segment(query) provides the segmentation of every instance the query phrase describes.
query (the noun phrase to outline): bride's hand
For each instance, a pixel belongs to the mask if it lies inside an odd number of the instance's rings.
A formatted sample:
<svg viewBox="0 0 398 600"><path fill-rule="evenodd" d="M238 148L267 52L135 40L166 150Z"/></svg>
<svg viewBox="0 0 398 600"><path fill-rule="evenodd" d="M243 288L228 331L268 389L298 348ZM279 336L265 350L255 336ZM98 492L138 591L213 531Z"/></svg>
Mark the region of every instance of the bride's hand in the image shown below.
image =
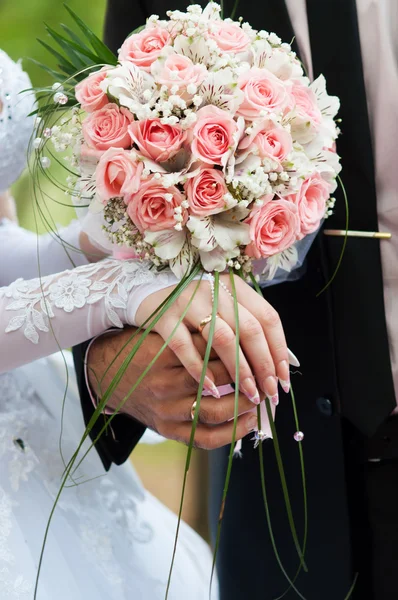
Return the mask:
<svg viewBox="0 0 398 600"><path fill-rule="evenodd" d="M289 386L289 356L281 321L275 309L239 277L235 276L235 285L238 299L240 355L239 365L239 388L254 404L258 404L265 394L269 397L274 404L278 404L278 378L286 392ZM174 334L169 345L189 373L196 381L200 381L203 365L203 361L192 340L191 331L198 330L201 322L212 313L212 299L209 281L203 279L184 319ZM212 346L227 369L233 381L236 381L235 372L236 344L234 303L230 294L231 284L229 275L220 275L220 282L218 312ZM172 305L153 328L165 340L170 336L198 284L194 280ZM170 287L149 295L141 304L136 315L136 323L141 326L150 316L172 291ZM205 389L217 397L218 392L214 385L211 370L207 370L205 384ZM208 339L210 323L206 323L201 332L204 338Z"/></svg>

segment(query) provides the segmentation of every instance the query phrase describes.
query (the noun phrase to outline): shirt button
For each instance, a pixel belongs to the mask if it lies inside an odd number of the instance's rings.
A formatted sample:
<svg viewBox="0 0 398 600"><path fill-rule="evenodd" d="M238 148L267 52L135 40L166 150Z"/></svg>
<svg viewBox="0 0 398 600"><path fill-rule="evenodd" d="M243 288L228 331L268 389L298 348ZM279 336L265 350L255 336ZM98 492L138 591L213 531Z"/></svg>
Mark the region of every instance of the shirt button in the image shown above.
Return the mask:
<svg viewBox="0 0 398 600"><path fill-rule="evenodd" d="M331 417L333 413L333 407L332 403L329 398L322 397L317 399L316 404L319 411L323 416L327 417Z"/></svg>

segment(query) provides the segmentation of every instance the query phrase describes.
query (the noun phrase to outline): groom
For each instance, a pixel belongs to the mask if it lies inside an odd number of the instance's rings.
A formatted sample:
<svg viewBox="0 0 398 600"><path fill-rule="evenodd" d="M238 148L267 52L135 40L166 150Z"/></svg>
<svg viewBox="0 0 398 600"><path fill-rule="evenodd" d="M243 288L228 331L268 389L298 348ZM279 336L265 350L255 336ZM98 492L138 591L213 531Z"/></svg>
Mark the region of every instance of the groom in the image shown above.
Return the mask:
<svg viewBox="0 0 398 600"><path fill-rule="evenodd" d="M396 46L398 15L396 0L245 0L239 4L236 12L255 27L274 31L286 41L295 40L293 45L310 73L326 75L329 93L341 97L342 134L338 146L350 210L350 230L393 233L390 241L349 236L343 262L331 289L317 297L334 270L342 248L342 237L319 235L308 257L306 275L299 281L266 289L266 298L280 313L289 344L301 361L301 370L293 379L301 427L304 432L309 524L306 558L309 574L301 573L295 584L308 600L343 600L355 576L359 574L353 597L362 600L397 600L398 556L398 420L391 415L395 407L398 378L398 170L395 163L398 114L398 59ZM258 454L248 439L243 442L243 459L234 463L224 518L218 564L222 600L244 600L248 597L270 599L280 596L288 586L277 565L267 529L259 481ZM163 16L167 9L186 9L187 0L173 0L169 5L163 0L109 0L105 31L106 42L116 51L130 31L142 24L151 13ZM289 532L272 443L264 443L265 471L273 530L283 565L292 578L299 564ZM303 532L302 482L290 400L282 397L277 414L277 424L296 525L301 540ZM137 420L121 415L115 418L116 438L103 441L99 449L105 464L124 461L149 422L143 401L141 414L133 401L127 411ZM215 532L226 465L226 448L211 455L211 517ZM89 355L89 366L108 364L128 333L97 339ZM328 229L345 230L345 203L340 193L334 215L327 223ZM92 411L85 386L81 385L83 407L87 415ZM224 11L227 16L235 1L224 1ZM290 590L285 598L297 597Z"/></svg>

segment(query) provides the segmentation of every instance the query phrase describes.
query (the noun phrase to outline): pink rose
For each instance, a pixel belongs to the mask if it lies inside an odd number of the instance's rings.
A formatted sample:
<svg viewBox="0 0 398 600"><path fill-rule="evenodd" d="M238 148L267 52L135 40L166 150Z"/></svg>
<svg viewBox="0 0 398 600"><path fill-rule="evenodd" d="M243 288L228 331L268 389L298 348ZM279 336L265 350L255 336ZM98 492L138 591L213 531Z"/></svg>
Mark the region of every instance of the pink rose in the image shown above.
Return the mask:
<svg viewBox="0 0 398 600"><path fill-rule="evenodd" d="M246 254L254 258L270 257L287 249L296 241L300 229L300 225L297 208L293 203L285 200L272 200L272 195L265 198L266 203L261 208L253 210L247 221L250 226L250 235L252 242L246 247Z"/></svg>
<svg viewBox="0 0 398 600"><path fill-rule="evenodd" d="M96 187L101 200L105 202L111 198L120 197L137 192L140 186L143 167L143 162L137 160L135 153L117 148L109 148L101 157L96 169Z"/></svg>
<svg viewBox="0 0 398 600"><path fill-rule="evenodd" d="M321 220L325 217L326 203L330 195L330 186L317 172L303 182L298 193L286 197L286 200L289 200L297 206L300 223L300 229L298 239L304 238L305 236L314 232L319 228Z"/></svg>
<svg viewBox="0 0 398 600"><path fill-rule="evenodd" d="M232 23L220 20L214 23L213 27L209 33L209 37L215 40L219 48L224 51L230 53L237 53L245 51L248 47L250 43L250 37L244 32L240 26L235 23Z"/></svg>
<svg viewBox="0 0 398 600"><path fill-rule="evenodd" d="M253 131L242 139L239 145L238 149L245 153L256 151L261 158L269 158L281 162L285 159L292 150L293 142L290 133L282 127L272 123L267 125L260 124L253 127Z"/></svg>
<svg viewBox="0 0 398 600"><path fill-rule="evenodd" d="M143 181L138 192L124 198L127 205L127 213L134 224L142 233L146 230L153 231L161 231L167 229L171 229L176 225L175 214L175 208L180 207L185 197L175 186L165 189L155 178L151 177ZM185 224L187 217L182 209L183 222L181 223Z"/></svg>
<svg viewBox="0 0 398 600"><path fill-rule="evenodd" d="M187 57L179 54L171 53L166 58L162 58L152 65L152 74L158 84L167 86L170 89L177 85L179 89L179 94L186 91L188 85L193 84L198 88L205 78L207 73L206 67L201 64L195 64Z"/></svg>
<svg viewBox="0 0 398 600"><path fill-rule="evenodd" d="M221 171L211 168L204 168L194 177L188 180L185 186L185 189L190 206L190 212L194 215L201 216L212 215L220 212L224 210L226 203L223 196L228 192L224 177Z"/></svg>
<svg viewBox="0 0 398 600"><path fill-rule="evenodd" d="M149 119L142 121L134 121L129 127L129 132L132 140L138 147L141 154L157 162L165 162L176 154L181 148L186 139L187 133L181 129L179 125L171 126L173 125L162 124L160 119Z"/></svg>
<svg viewBox="0 0 398 600"><path fill-rule="evenodd" d="M75 94L77 100L86 112L91 112L103 108L109 101L107 96L100 86L100 84L105 78L108 70L104 69L103 70L93 73L76 85Z"/></svg>
<svg viewBox="0 0 398 600"><path fill-rule="evenodd" d="M120 49L119 56L119 62L124 61L132 62L135 65L148 72L149 72L153 62L156 61L164 47L171 43L171 37L167 30L157 26L147 26L144 30L127 38Z"/></svg>
<svg viewBox="0 0 398 600"><path fill-rule="evenodd" d="M119 108L117 104L109 103L102 108L93 112L83 121L82 128L84 138L88 146L100 151L105 151L112 147L119 148L129 148L131 145L131 139L128 131L128 127L134 118L126 108Z"/></svg>
<svg viewBox="0 0 398 600"><path fill-rule="evenodd" d="M192 131L192 152L195 157L206 163L213 165L225 165L234 143L233 135L237 132L237 125L232 116L228 113L215 106L206 106L197 112L197 120Z"/></svg>
<svg viewBox="0 0 398 600"><path fill-rule="evenodd" d="M280 113L285 111L291 103L291 97L283 82L270 72L265 69L253 68L239 76L238 85L244 94L244 99L238 109L237 113L247 119L252 120L257 119L262 117L264 112L269 113Z"/></svg>
<svg viewBox="0 0 398 600"><path fill-rule="evenodd" d="M297 116L300 120L304 120L306 122L310 122L312 126L318 128L322 121L322 115L317 103L316 97L313 91L308 87L299 82L295 81L291 89L291 92L295 101L295 107Z"/></svg>

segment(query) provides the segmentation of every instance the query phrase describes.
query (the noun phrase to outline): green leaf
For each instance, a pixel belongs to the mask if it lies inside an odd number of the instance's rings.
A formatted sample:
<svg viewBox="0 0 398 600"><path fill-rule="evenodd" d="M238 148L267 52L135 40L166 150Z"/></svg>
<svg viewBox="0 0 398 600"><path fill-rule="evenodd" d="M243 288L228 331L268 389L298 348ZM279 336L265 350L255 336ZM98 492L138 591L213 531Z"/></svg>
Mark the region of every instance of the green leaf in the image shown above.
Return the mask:
<svg viewBox="0 0 398 600"><path fill-rule="evenodd" d="M77 71L78 71L88 66L86 61L83 60L79 53L74 50L70 45L70 44L65 42L63 38L55 31L51 28L45 24L46 29L49 34L53 39L63 50L71 63Z"/></svg>
<svg viewBox="0 0 398 600"><path fill-rule="evenodd" d="M61 54L45 42L40 39L36 40L51 54L58 60L60 64L58 65L62 70L68 74L74 74L75 70L74 66Z"/></svg>
<svg viewBox="0 0 398 600"><path fill-rule="evenodd" d="M46 72L57 81L62 81L65 77L65 75L59 71L56 71L50 68L46 65L32 58L27 57L29 58L27 59L32 62L38 66L40 68Z"/></svg>
<svg viewBox="0 0 398 600"><path fill-rule="evenodd" d="M64 6L83 33L96 53L103 63L111 65L117 65L117 57L113 53L87 26L78 16L68 5L64 4Z"/></svg>
<svg viewBox="0 0 398 600"><path fill-rule="evenodd" d="M79 36L72 30L67 26L66 25L61 23L60 25L61 27L70 38L71 40L76 41L74 42L82 47L83 47L87 50L91 50L89 48Z"/></svg>
<svg viewBox="0 0 398 600"><path fill-rule="evenodd" d="M80 40L77 44L74 40L70 40L59 34L53 30L49 33L54 36L55 34L57 37L57 43L61 44L61 40L64 45L72 50L74 50L77 55L84 61L84 57L90 58L92 62L96 64L99 60L99 57L96 55L89 49L80 43ZM49 30L48 26L46 30Z"/></svg>

